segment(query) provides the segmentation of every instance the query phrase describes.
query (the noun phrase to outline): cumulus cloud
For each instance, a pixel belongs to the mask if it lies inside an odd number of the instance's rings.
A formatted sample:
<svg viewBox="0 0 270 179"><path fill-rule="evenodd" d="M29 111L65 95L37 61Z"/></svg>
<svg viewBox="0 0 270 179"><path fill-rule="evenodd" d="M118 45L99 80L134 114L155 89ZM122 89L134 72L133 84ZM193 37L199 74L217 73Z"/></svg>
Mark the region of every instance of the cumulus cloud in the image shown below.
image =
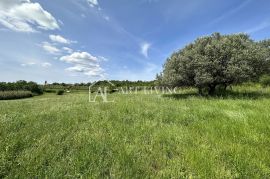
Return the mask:
<svg viewBox="0 0 270 179"><path fill-rule="evenodd" d="M99 62L101 61L99 58L92 55L87 52L75 52L71 54L66 56L61 57L60 60L68 63L73 65L73 66L66 69L67 71L72 72L82 73L85 75L93 77L99 77L103 76L104 71L100 66Z"/></svg>
<svg viewBox="0 0 270 179"><path fill-rule="evenodd" d="M141 54L147 58L148 58L148 52L151 46L152 45L146 42L144 43L142 43L141 46Z"/></svg>
<svg viewBox="0 0 270 179"><path fill-rule="evenodd" d="M43 9L41 5L38 3L33 3L29 0L1 0L0 3L0 23L4 26L10 29L15 31L26 32L35 32L37 27L39 29L50 30L59 29L59 26L56 20L50 13Z"/></svg>
<svg viewBox="0 0 270 179"><path fill-rule="evenodd" d="M87 0L88 4L92 7L98 6L99 2L98 4L98 0Z"/></svg>
<svg viewBox="0 0 270 179"><path fill-rule="evenodd" d="M83 65L75 65L75 66L67 68L66 71L73 72L77 72L82 73L88 76L95 77L99 77L103 76L103 69L99 66L94 67L90 67Z"/></svg>
<svg viewBox="0 0 270 179"><path fill-rule="evenodd" d="M61 50L54 46L54 45L47 42L43 42L42 47L45 51L51 54L55 54L55 55L60 53L61 51Z"/></svg>
<svg viewBox="0 0 270 179"><path fill-rule="evenodd" d="M63 61L70 63L84 64L87 63L96 63L98 62L98 58L86 52L75 52L70 55L61 57L60 60Z"/></svg>
<svg viewBox="0 0 270 179"><path fill-rule="evenodd" d="M67 39L66 39L63 37L59 35L49 35L50 40L54 42L65 44L70 44L75 42Z"/></svg>

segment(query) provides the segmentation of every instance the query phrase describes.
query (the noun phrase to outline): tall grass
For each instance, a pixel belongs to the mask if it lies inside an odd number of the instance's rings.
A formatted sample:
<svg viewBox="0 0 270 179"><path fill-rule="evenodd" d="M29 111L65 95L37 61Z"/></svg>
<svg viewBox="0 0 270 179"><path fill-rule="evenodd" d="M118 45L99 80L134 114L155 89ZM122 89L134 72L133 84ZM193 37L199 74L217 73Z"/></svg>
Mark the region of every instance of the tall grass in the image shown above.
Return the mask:
<svg viewBox="0 0 270 179"><path fill-rule="evenodd" d="M28 91L0 91L0 100L6 100L15 99L28 98L33 96L32 92Z"/></svg>
<svg viewBox="0 0 270 179"><path fill-rule="evenodd" d="M148 95L140 94L134 95L122 95L115 93L108 95L109 100L115 99L115 103L88 103L88 93L69 94L60 97L54 94L48 94L27 100L5 101L0 101L0 178L136 178L270 178L270 122L269 108L270 104L269 89L252 96L245 95L248 89L237 87L237 91L226 97L201 97L188 90L181 93L177 96L165 97L156 94Z"/></svg>

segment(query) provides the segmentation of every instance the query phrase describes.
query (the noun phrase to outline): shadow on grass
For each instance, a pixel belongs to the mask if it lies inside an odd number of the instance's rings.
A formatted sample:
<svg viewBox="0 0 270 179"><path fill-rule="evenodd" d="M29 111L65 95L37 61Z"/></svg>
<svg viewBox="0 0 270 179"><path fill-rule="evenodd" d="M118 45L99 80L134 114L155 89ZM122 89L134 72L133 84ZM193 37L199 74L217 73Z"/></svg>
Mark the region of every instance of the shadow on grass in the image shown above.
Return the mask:
<svg viewBox="0 0 270 179"><path fill-rule="evenodd" d="M198 98L211 99L247 99L251 100L262 99L270 99L270 95L269 93L259 92L241 92L231 91L228 91L224 92L218 92L215 94L211 96L207 95L199 95L198 93L194 92L179 94L166 94L162 96L164 97L176 99L186 99L194 97Z"/></svg>

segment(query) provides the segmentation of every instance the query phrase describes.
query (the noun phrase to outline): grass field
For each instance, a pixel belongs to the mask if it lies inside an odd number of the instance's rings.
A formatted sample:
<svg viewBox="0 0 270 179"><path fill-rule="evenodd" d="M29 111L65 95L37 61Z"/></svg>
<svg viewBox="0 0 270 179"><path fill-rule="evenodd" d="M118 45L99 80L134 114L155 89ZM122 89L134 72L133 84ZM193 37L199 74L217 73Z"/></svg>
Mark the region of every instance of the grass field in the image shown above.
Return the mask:
<svg viewBox="0 0 270 179"><path fill-rule="evenodd" d="M164 96L154 94L150 95L139 94L135 95L127 95L113 94L109 96L115 98L115 103L88 103L88 93L73 93L60 96L53 94L47 94L29 99L6 101L0 101L0 178L6 177L11 178L42 178L46 177L51 178L59 177L74 178L196 178L270 178L270 107L269 89L264 93L251 93L247 94L235 93L222 97L201 97L189 94L183 94Z"/></svg>

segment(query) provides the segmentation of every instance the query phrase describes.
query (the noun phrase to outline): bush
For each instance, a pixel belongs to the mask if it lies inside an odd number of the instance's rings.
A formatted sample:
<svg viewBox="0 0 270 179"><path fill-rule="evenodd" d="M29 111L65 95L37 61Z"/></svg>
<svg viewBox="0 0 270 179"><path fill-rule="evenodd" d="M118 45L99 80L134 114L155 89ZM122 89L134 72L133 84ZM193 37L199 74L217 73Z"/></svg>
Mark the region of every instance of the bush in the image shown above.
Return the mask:
<svg viewBox="0 0 270 179"><path fill-rule="evenodd" d="M57 93L57 91L53 89L45 89L44 92L49 93Z"/></svg>
<svg viewBox="0 0 270 179"><path fill-rule="evenodd" d="M270 68L270 65L268 59L268 49L265 48L255 43L248 35L244 34L222 35L218 33L215 33L210 36L199 38L194 42L186 46L186 47L175 53L168 59L164 66L164 69L162 75L162 83L171 86L188 86L197 88L202 95L205 91L210 95L214 94L218 86L222 86L225 90L227 86L250 81L258 81L260 76L268 72Z"/></svg>
<svg viewBox="0 0 270 179"><path fill-rule="evenodd" d="M10 82L6 83L4 82L0 82L0 91L31 91L33 93L38 95L43 94L43 90L37 83L33 82L29 82L22 80L15 82Z"/></svg>
<svg viewBox="0 0 270 179"><path fill-rule="evenodd" d="M63 95L64 94L64 90L58 90L57 93L57 95Z"/></svg>
<svg viewBox="0 0 270 179"><path fill-rule="evenodd" d="M27 82L29 83L25 86L25 90L27 90L31 91L31 92L36 94L39 95L43 94L43 90L39 85L34 82Z"/></svg>
<svg viewBox="0 0 270 179"><path fill-rule="evenodd" d="M264 87L270 86L270 76L269 75L265 75L261 77L260 80L261 85Z"/></svg>
<svg viewBox="0 0 270 179"><path fill-rule="evenodd" d="M0 100L4 100L17 99L28 98L33 96L32 92L28 91L0 91Z"/></svg>

